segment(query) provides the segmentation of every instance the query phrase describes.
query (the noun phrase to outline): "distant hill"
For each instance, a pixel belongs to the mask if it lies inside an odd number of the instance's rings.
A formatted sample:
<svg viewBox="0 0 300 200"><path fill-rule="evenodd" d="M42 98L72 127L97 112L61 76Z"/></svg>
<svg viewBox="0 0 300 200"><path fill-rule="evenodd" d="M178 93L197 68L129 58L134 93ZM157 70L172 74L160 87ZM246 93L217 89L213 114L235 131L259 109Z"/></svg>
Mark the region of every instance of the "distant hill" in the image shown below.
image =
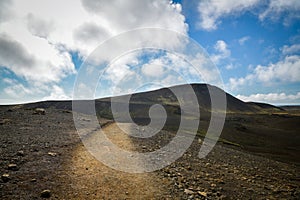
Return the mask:
<svg viewBox="0 0 300 200"><path fill-rule="evenodd" d="M287 105L285 106L280 106L280 108L281 108L288 111L300 111L300 105Z"/></svg>
<svg viewBox="0 0 300 200"><path fill-rule="evenodd" d="M162 88L162 89L132 94L130 101L130 111L136 116L148 116L148 110L152 104L161 104L165 106L171 113L179 114L180 110L178 102L176 97L169 88ZM227 101L227 113L247 113L251 114L260 113L270 113L284 111L286 107L277 107L273 105L263 103L249 102L245 102L227 93L225 93ZM209 93L209 88L215 89L221 91L221 92L226 92L216 87L206 84L191 84L192 87L198 99L199 106L201 113L209 113L211 108L211 101ZM72 101L46 101L35 103L27 104L28 107L41 107L46 108L51 106L60 109L72 110ZM99 114L106 117L112 117L110 110L110 104L111 98L104 98L95 100L96 109ZM188 85L177 85L170 88L175 88L181 91L187 95L191 95L186 93ZM122 96L126 97L127 95Z"/></svg>
<svg viewBox="0 0 300 200"><path fill-rule="evenodd" d="M251 102L247 102L247 104L252 106L261 111L270 112L276 112L285 111L285 109L281 107L279 107L269 104L265 103Z"/></svg>
<svg viewBox="0 0 300 200"><path fill-rule="evenodd" d="M146 113L141 111L149 107L154 104L161 104L174 113L180 113L179 105L178 101L176 97L169 88L163 88L157 90L139 93L133 94L130 99L131 111L135 116L140 115L138 116L148 115L148 109ZM244 102L225 92L227 103L227 113L251 113L255 114L262 113L270 113L284 111L284 109L273 105L263 103L249 102ZM224 92L224 91L214 86L206 84L191 84L192 87L198 99L199 106L201 113L209 113L211 109L211 101L209 91L211 89L219 90L220 92ZM97 105L103 108L109 106L111 98L106 98L104 99L98 99L96 102ZM188 85L179 85L171 87L181 91L188 96L187 89ZM127 95L122 96L126 97Z"/></svg>

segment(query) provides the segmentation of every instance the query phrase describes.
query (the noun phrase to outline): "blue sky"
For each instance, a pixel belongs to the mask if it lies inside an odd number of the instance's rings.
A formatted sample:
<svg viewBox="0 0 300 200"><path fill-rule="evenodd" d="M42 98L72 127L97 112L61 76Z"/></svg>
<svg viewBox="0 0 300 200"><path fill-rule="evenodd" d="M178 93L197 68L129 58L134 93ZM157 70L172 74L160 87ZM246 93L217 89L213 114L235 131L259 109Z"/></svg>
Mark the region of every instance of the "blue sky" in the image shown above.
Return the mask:
<svg viewBox="0 0 300 200"><path fill-rule="evenodd" d="M57 0L47 0L42 3L36 0L2 0L0 6L0 104L20 103L50 99L71 99L74 84L82 63L101 43L120 34L134 29L152 27L172 30L188 36L200 44L206 51L219 70L224 84L224 89L231 94L245 101L256 101L274 104L300 104L300 0L250 0L240 1L236 0L220 1L207 0L203 1L187 0L170 2L166 0L122 0L103 1L83 0L67 0L62 2ZM188 82L194 82L198 80L192 72L187 80L180 79L166 69L176 69L183 73L188 67L187 63L182 62L166 52L156 52L144 53L127 53L107 69L105 82L106 90L98 86L95 97L109 96L113 87L116 94L137 91L149 86L143 86L143 82L152 82L159 86L166 86ZM117 88L112 84L125 76L138 79L136 88ZM175 40L170 40L168 45L178 45ZM161 37L161 43L169 39ZM107 49L107 55L114 50ZM123 43L131 43L130 38Z"/></svg>

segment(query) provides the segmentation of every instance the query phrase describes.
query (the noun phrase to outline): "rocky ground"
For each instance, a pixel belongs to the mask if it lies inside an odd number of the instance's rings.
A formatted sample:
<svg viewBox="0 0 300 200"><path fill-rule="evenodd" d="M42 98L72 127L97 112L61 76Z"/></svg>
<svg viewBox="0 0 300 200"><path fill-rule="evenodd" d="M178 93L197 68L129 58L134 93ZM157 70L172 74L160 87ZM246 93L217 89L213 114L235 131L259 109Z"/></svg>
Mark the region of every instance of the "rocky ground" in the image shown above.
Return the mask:
<svg viewBox="0 0 300 200"><path fill-rule="evenodd" d="M132 174L114 170L104 165L91 156L82 143L74 126L72 113L66 110L50 108L46 109L46 113L35 113L35 110L20 106L2 106L0 110L0 173L1 177L0 184L0 199L40 199L44 198L55 199L300 199L300 170L299 165L275 161L248 153L239 148L222 144L216 145L213 151L204 159L197 158L200 146L198 137L185 154L179 159L166 168L150 173ZM165 132L163 137L158 135L160 143L152 140L142 142L141 141L124 136L115 124L102 120L101 123L106 124L104 129L108 135L116 144L125 149L135 151L147 151L155 150L168 141L175 134Z"/></svg>

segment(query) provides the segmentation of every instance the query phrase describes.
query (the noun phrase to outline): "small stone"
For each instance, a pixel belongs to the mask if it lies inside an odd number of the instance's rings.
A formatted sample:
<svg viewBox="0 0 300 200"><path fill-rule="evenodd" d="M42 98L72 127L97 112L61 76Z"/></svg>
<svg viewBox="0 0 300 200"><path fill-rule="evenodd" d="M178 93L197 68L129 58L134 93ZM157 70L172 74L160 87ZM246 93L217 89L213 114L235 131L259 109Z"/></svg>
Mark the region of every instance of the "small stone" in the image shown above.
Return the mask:
<svg viewBox="0 0 300 200"><path fill-rule="evenodd" d="M24 151L21 150L17 152L17 156L24 156L24 154L25 156Z"/></svg>
<svg viewBox="0 0 300 200"><path fill-rule="evenodd" d="M212 187L216 187L216 184L212 183L211 186Z"/></svg>
<svg viewBox="0 0 300 200"><path fill-rule="evenodd" d="M46 113L45 109L41 108L37 108L35 109L33 114L40 115L45 115Z"/></svg>
<svg viewBox="0 0 300 200"><path fill-rule="evenodd" d="M38 181L34 178L30 180L30 182L34 182Z"/></svg>
<svg viewBox="0 0 300 200"><path fill-rule="evenodd" d="M44 190L42 191L40 196L43 198L50 198L51 196L51 191L49 190Z"/></svg>
<svg viewBox="0 0 300 200"><path fill-rule="evenodd" d="M187 189L186 189L185 188L184 193L190 195L195 193L191 190Z"/></svg>
<svg viewBox="0 0 300 200"><path fill-rule="evenodd" d="M1 120L0 121L0 125L2 125L10 123L12 121L9 119L3 119Z"/></svg>
<svg viewBox="0 0 300 200"><path fill-rule="evenodd" d="M72 111L68 110L64 110L61 112L66 113L72 113Z"/></svg>
<svg viewBox="0 0 300 200"><path fill-rule="evenodd" d="M225 184L225 182L221 179L217 179L216 181L220 184Z"/></svg>
<svg viewBox="0 0 300 200"><path fill-rule="evenodd" d="M198 191L198 194L204 197L207 197L207 193L205 192Z"/></svg>
<svg viewBox="0 0 300 200"><path fill-rule="evenodd" d="M199 145L200 144L202 143L202 139L199 138L198 141Z"/></svg>
<svg viewBox="0 0 300 200"><path fill-rule="evenodd" d="M7 182L11 179L9 174L6 174L6 173L2 175L1 178L3 181L3 182Z"/></svg>
<svg viewBox="0 0 300 200"><path fill-rule="evenodd" d="M49 155L53 157L57 156L57 153L52 152L48 152L48 156Z"/></svg>
<svg viewBox="0 0 300 200"><path fill-rule="evenodd" d="M9 164L8 166L8 170L10 170L17 171L18 169L16 164Z"/></svg>

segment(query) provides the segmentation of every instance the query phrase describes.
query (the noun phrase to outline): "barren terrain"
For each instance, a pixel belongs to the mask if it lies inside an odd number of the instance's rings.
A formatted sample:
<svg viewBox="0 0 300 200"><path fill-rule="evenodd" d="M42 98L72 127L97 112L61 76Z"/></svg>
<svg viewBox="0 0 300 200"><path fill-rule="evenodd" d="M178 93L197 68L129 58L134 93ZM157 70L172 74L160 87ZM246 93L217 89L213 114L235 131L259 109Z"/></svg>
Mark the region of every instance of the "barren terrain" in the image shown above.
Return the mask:
<svg viewBox="0 0 300 200"><path fill-rule="evenodd" d="M244 148L224 142L218 143L210 154L204 159L198 159L197 154L201 145L197 136L192 145L182 157L168 167L151 173L133 174L117 171L107 167L90 155L80 140L75 128L71 111L52 107L46 108L46 115L35 115L33 107L21 106L0 106L1 121L0 130L1 159L0 164L0 172L2 176L0 183L0 199L39 199L43 198L58 199L300 199L300 169L297 159L292 162L282 161L276 161L265 155L261 156ZM161 143L150 140L141 141L130 137L120 131L116 124L101 118L100 123L107 125L103 128L114 143L127 150L144 152L153 150L166 143L174 136L174 132L165 131L159 136Z"/></svg>

